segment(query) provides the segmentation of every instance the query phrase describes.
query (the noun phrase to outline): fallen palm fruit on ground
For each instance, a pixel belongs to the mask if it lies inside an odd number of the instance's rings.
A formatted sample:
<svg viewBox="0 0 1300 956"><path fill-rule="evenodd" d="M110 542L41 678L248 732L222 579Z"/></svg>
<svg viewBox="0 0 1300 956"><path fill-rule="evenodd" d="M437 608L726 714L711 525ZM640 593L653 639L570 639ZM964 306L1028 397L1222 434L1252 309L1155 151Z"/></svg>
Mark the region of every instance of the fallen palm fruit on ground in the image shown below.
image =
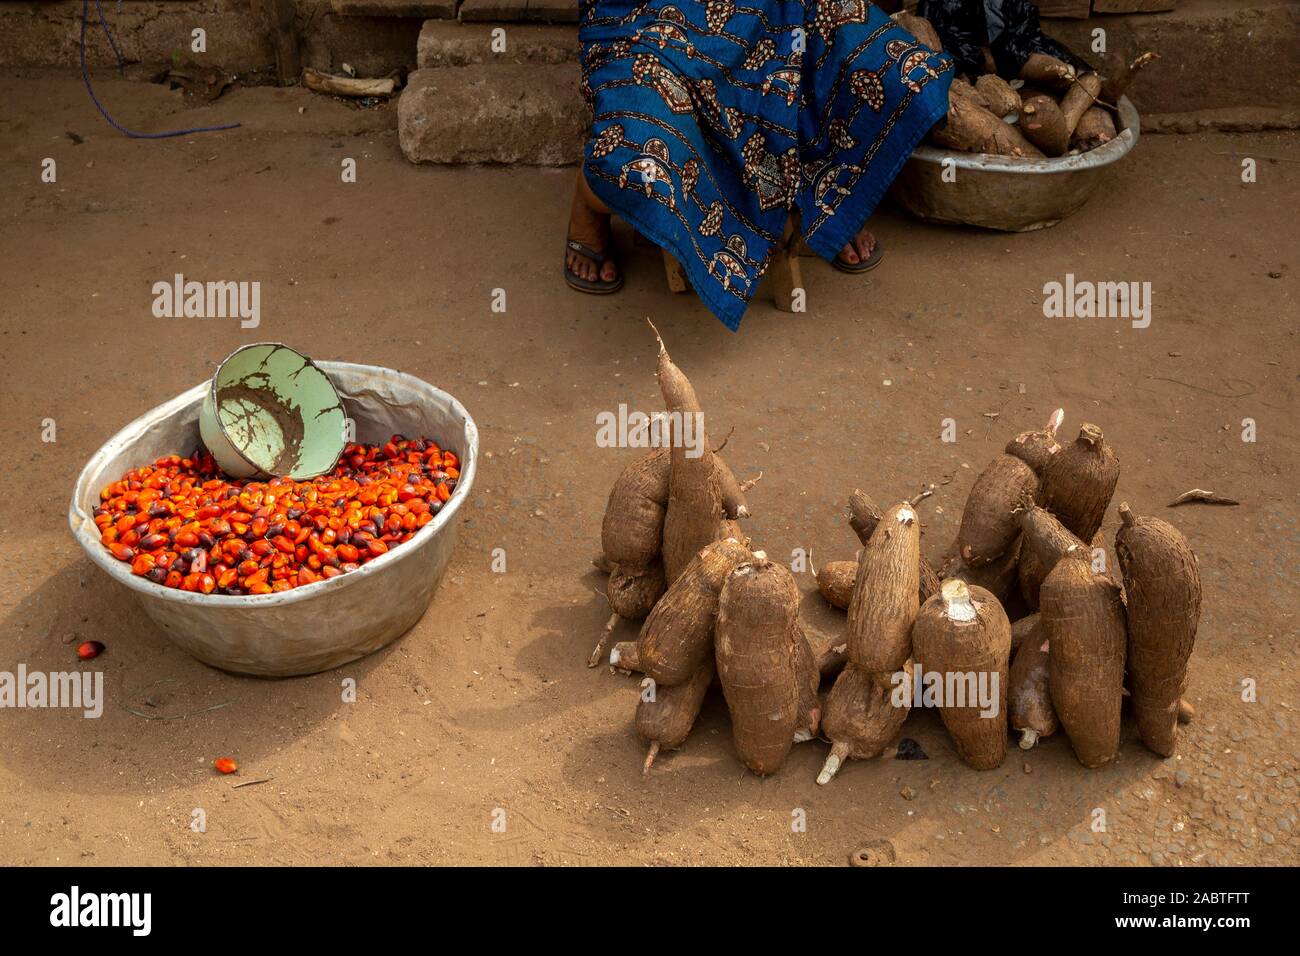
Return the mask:
<svg viewBox="0 0 1300 956"><path fill-rule="evenodd" d="M333 472L306 481L229 479L220 472L210 454L203 452L184 458L174 454L132 471L103 489L93 517L105 546L135 574L163 586L205 594L240 596L281 592L347 573L401 545L431 521L454 491L459 477L459 458L430 440L394 436L381 446L347 445Z"/></svg>

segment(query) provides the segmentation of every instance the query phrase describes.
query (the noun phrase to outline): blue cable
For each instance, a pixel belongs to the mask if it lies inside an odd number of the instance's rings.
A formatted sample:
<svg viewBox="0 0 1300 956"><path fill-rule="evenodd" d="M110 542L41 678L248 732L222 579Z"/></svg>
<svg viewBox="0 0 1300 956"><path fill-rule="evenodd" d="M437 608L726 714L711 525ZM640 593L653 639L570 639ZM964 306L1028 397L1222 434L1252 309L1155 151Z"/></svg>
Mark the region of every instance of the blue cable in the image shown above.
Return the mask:
<svg viewBox="0 0 1300 956"><path fill-rule="evenodd" d="M108 123L120 132L131 138L152 139L161 139L189 135L197 133L221 131L239 127L241 124L237 122L214 126L198 127L158 133L143 133L130 130L118 123L108 112L96 96L90 77L86 56L86 30L89 8L89 0L83 0L83 5L80 30L80 63L83 79L89 95L96 108ZM116 58L119 73L123 72L124 60L105 18L100 0L94 0L99 22Z"/></svg>

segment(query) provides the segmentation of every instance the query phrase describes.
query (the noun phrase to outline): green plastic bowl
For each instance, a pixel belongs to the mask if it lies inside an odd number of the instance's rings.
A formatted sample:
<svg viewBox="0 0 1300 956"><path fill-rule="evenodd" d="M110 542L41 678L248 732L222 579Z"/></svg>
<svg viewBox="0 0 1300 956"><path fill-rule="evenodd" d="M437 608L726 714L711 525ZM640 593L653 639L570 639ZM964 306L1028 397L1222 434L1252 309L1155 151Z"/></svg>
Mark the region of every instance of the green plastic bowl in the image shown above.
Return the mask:
<svg viewBox="0 0 1300 956"><path fill-rule="evenodd" d="M237 349L220 364L204 397L199 420L201 438L224 472L235 478L289 477L299 481L332 471L344 448L345 416L340 398L329 378L308 357L281 343L257 343Z"/></svg>

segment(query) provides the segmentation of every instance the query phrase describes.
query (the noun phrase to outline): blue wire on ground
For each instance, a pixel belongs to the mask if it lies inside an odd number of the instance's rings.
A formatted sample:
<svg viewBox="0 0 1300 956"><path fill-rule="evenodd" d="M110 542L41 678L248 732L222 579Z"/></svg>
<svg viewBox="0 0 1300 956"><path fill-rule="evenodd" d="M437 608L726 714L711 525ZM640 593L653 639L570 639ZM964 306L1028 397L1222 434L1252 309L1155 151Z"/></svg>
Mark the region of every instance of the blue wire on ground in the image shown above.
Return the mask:
<svg viewBox="0 0 1300 956"><path fill-rule="evenodd" d="M96 96L90 77L86 56L86 31L89 9L89 0L83 0L83 5L80 30L80 63L83 79L89 95L96 108L108 123L120 132L131 138L152 139L159 139L232 129L241 125L237 122L214 126L198 127L158 133L142 133L128 129L117 122L109 113ZM94 0L99 22L116 57L119 73L123 70L124 60L104 16L100 0Z"/></svg>

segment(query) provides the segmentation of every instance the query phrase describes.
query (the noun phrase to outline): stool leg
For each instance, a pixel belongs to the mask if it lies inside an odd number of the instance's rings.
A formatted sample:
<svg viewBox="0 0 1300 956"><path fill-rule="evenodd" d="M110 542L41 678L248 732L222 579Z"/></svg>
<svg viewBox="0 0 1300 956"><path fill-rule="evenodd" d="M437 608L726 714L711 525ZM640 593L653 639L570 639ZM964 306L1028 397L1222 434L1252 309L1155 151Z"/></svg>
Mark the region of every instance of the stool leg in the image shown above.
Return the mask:
<svg viewBox="0 0 1300 956"><path fill-rule="evenodd" d="M661 249L666 279L669 290L675 293L686 292L687 284L681 265L668 249Z"/></svg>
<svg viewBox="0 0 1300 956"><path fill-rule="evenodd" d="M800 239L791 221L787 221L782 238L775 251L769 269L775 306L781 311L794 312L795 292L803 288L801 264L795 249Z"/></svg>

